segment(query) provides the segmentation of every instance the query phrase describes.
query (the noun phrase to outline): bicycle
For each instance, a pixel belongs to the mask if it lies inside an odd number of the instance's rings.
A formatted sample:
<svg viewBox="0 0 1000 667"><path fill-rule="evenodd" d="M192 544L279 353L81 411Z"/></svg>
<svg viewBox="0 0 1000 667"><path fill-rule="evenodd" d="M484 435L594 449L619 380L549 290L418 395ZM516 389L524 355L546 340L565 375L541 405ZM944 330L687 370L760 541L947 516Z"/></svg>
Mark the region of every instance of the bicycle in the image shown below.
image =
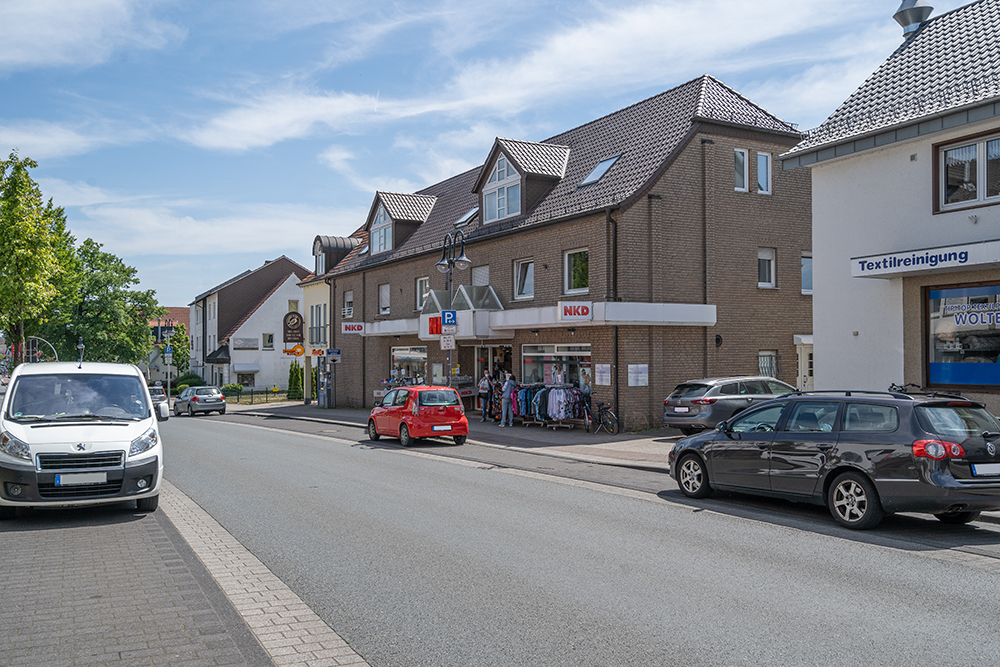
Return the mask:
<svg viewBox="0 0 1000 667"><path fill-rule="evenodd" d="M598 412L596 421L589 403L585 403L585 416L586 430L589 434L591 424L596 422L597 426L594 430L595 436L602 428L613 436L619 432L619 421L617 417L605 403L597 401L596 405Z"/></svg>
<svg viewBox="0 0 1000 667"><path fill-rule="evenodd" d="M905 393L909 393L907 389L911 387L918 390L920 389L920 385L913 383L908 383L901 385L893 383L888 387L888 391L892 392Z"/></svg>

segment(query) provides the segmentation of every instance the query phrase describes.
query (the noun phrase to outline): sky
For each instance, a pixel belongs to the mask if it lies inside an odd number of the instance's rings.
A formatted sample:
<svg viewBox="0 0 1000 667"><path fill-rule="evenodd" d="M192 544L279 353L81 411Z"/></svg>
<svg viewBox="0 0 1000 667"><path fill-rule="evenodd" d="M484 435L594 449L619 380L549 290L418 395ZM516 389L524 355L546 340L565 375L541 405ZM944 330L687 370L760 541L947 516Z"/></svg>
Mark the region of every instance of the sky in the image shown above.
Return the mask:
<svg viewBox="0 0 1000 667"><path fill-rule="evenodd" d="M697 0L577 1L507 0L501 4L462 0L4 0L0 4L0 152L5 159L13 150L40 163L31 173L46 198L66 209L69 227L79 243L90 237L137 269L141 289L154 289L161 306L186 306L200 293L282 254L312 269L311 246L316 235L347 236L364 223L376 191L413 192L483 163L497 136L537 142L709 73L778 117L806 131L821 124L902 42L902 29L892 18L899 0ZM962 0L931 0L935 16L969 3Z"/></svg>

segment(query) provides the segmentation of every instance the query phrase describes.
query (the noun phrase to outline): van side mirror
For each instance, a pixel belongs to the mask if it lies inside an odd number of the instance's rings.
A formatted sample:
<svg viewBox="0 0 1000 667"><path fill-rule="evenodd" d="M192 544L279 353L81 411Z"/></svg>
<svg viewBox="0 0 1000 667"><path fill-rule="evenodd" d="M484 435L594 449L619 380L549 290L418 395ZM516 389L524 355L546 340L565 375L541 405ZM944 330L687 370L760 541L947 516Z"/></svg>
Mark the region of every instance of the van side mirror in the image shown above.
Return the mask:
<svg viewBox="0 0 1000 667"><path fill-rule="evenodd" d="M169 419L169 407L166 401L157 405L156 417L158 421L165 421Z"/></svg>

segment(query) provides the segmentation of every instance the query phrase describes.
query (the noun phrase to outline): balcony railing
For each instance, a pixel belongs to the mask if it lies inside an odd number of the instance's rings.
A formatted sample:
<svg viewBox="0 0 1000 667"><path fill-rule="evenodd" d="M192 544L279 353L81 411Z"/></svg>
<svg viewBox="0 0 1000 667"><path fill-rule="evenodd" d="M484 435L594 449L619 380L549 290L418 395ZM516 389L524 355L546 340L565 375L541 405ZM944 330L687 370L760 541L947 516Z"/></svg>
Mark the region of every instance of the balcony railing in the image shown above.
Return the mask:
<svg viewBox="0 0 1000 667"><path fill-rule="evenodd" d="M342 318L353 318L353 310L354 312L353 305L349 307L344 307L342 310Z"/></svg>

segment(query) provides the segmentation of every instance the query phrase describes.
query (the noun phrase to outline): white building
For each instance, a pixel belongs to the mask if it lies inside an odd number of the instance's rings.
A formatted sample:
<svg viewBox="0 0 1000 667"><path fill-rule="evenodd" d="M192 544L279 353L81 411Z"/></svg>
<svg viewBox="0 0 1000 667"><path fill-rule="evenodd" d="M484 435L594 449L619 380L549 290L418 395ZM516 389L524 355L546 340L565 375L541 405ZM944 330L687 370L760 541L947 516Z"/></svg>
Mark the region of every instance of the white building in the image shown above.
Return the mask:
<svg viewBox="0 0 1000 667"><path fill-rule="evenodd" d="M956 391L986 401L995 412L1000 405L1000 88L1000 0L982 0L933 18L925 0L905 0L896 15L906 34L899 48L818 128L783 157L783 169L811 167L813 187L813 321L816 389L886 389L892 383L912 383L937 391Z"/></svg>

